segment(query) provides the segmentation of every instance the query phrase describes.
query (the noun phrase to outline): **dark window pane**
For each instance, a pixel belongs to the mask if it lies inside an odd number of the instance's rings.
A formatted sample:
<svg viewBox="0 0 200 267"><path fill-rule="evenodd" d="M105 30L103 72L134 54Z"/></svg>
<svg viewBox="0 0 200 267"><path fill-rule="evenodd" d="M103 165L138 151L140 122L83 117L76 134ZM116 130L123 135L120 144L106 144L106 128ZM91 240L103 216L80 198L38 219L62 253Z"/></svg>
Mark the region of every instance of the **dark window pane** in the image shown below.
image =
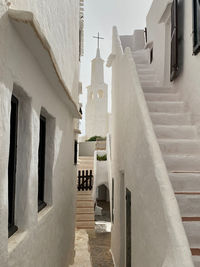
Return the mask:
<svg viewBox="0 0 200 267"><path fill-rule="evenodd" d="M42 116L40 116L40 133L39 138L40 136L39 142L38 161L38 211L41 211L46 205L46 203L44 201L44 195L45 177L45 159L46 141L46 118Z"/></svg>
<svg viewBox="0 0 200 267"><path fill-rule="evenodd" d="M16 176L16 172L17 152L17 138L18 118L18 101L16 97L12 96L11 105L10 127L10 146L9 155L8 176L8 227L9 237L17 231L17 227L15 225L15 196Z"/></svg>

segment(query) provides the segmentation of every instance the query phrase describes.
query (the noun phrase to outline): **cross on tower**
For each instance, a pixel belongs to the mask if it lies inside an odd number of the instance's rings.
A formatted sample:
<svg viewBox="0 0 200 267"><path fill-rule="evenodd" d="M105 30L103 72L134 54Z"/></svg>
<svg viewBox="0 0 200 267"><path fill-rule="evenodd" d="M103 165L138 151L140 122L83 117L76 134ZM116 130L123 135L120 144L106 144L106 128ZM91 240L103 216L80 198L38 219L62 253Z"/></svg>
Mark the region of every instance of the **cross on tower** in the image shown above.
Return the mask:
<svg viewBox="0 0 200 267"><path fill-rule="evenodd" d="M101 40L105 39L102 37L101 38L99 33L98 31L98 36L94 36L92 37L99 40L97 40L98 50L100 47L100 40Z"/></svg>

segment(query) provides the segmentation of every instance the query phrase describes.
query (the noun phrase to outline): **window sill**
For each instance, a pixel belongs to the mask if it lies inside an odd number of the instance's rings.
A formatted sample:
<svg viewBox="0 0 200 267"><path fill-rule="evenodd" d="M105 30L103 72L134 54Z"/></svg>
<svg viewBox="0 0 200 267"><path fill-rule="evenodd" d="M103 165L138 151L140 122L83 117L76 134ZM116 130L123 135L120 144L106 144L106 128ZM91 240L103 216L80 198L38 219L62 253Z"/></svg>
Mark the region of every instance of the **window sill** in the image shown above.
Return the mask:
<svg viewBox="0 0 200 267"><path fill-rule="evenodd" d="M9 238L15 234L18 230L18 227L14 225L13 225L9 227L8 230L8 238Z"/></svg>
<svg viewBox="0 0 200 267"><path fill-rule="evenodd" d="M18 232L14 232L16 233L12 235L8 240L8 252L9 254L13 252L17 247L25 238L27 234L27 231L22 231L24 232L16 231Z"/></svg>
<svg viewBox="0 0 200 267"><path fill-rule="evenodd" d="M47 215L52 211L53 207L51 206L46 206L45 208L41 210L38 214L38 222L42 221L45 217L46 218Z"/></svg>
<svg viewBox="0 0 200 267"><path fill-rule="evenodd" d="M38 209L38 213L42 211L47 205L44 201L39 201Z"/></svg>

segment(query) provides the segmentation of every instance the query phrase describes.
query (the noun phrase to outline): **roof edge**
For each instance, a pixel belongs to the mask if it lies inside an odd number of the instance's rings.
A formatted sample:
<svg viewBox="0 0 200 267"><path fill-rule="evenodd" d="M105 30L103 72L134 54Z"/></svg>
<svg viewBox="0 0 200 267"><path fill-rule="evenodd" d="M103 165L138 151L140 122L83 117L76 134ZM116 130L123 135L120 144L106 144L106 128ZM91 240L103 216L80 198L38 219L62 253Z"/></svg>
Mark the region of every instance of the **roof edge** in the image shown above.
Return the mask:
<svg viewBox="0 0 200 267"><path fill-rule="evenodd" d="M29 11L12 9L13 8L9 8L8 10L8 14L9 18L19 22L30 24L37 36L41 43L43 47L48 53L57 76L60 83L64 90L69 101L71 102L72 106L72 112L75 118L79 118L79 120L82 116L80 114L77 106L71 95L71 94L64 81L62 77L62 75L59 69L55 56L49 43L42 30L38 21L35 17L33 13Z"/></svg>

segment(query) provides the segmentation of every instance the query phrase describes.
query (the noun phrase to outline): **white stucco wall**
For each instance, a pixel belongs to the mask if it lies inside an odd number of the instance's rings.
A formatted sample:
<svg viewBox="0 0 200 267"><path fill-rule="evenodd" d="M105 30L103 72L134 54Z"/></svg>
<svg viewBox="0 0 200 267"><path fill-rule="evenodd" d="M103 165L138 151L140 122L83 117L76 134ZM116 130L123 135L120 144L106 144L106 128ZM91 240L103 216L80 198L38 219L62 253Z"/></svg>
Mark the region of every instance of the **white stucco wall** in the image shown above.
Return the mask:
<svg viewBox="0 0 200 267"><path fill-rule="evenodd" d="M10 8L29 11L33 12L51 46L54 53L64 80L74 99L78 104L78 94L79 72L79 5L79 0L56 0L58 1L50 0L37 1L31 0L11 0L10 3L11 3Z"/></svg>
<svg viewBox="0 0 200 267"><path fill-rule="evenodd" d="M189 109L192 113L193 121L197 126L200 130L200 111L199 107L200 99L200 89L199 91L200 78L198 74L198 71L200 67L200 54L193 56L193 18L192 1L183 1L183 23L179 26L183 27L183 63L182 70L178 78L174 82L170 83L169 80L169 67L168 70L165 67L166 62L170 63L170 43L169 32L166 36L166 31L169 31L171 27L170 17L171 13L170 9L167 10L167 4L173 1L169 0L154 0L151 8L147 17L148 41L153 41L154 51L154 59L152 65L156 71L157 76L161 83L173 87L177 91L181 93L182 97ZM169 25L166 24L166 18L169 17Z"/></svg>
<svg viewBox="0 0 200 267"><path fill-rule="evenodd" d="M123 53L119 37L114 27L113 36L113 44L112 83L112 140L111 144L112 158L112 173L115 183L115 207L114 211L115 221L112 227L112 239L111 246L112 252L116 266L125 266L125 235L126 231L125 224L125 189L127 188L131 191L132 195L131 211L132 245L131 253L132 257L132 266L151 267L159 266L184 267L193 266L191 255L188 243L183 227L178 207L162 156L155 135L137 73L135 64L131 53L128 49Z"/></svg>
<svg viewBox="0 0 200 267"><path fill-rule="evenodd" d="M43 71L35 58L22 40L20 36L6 15L7 7L4 1L0 0L0 122L0 171L1 175L0 186L0 267L63 267L68 265L73 256L75 204L76 176L76 169L73 165L74 145L73 117L65 101L60 97L59 88L54 88L43 73ZM76 48L78 44L75 31L77 27L77 21L79 17L78 8L78 1L32 1L17 1L13 2L15 8L29 9L35 12L54 50L65 80L71 90L76 87L78 66L77 59L78 55ZM28 105L23 105L24 109L21 113L29 121L24 124L24 128L19 128L18 147L18 156L23 142L26 144L23 158L18 157L17 172L17 180L20 173L24 175L21 186L17 186L16 200L20 205L16 205L16 220L19 230L8 240L8 193L8 169L11 96L14 82L23 89L18 92L23 92L19 97L19 101L27 101ZM55 138L47 149L51 155L46 164L51 164L52 172L47 170L48 175L47 179L52 176L51 181L47 183L46 192L46 199L48 206L38 214L37 209L38 163L39 129L39 119L41 108L47 112L54 119L55 125ZM20 139L23 133L26 138Z"/></svg>
<svg viewBox="0 0 200 267"><path fill-rule="evenodd" d="M96 146L96 142L79 142L79 156L94 156L95 146Z"/></svg>

